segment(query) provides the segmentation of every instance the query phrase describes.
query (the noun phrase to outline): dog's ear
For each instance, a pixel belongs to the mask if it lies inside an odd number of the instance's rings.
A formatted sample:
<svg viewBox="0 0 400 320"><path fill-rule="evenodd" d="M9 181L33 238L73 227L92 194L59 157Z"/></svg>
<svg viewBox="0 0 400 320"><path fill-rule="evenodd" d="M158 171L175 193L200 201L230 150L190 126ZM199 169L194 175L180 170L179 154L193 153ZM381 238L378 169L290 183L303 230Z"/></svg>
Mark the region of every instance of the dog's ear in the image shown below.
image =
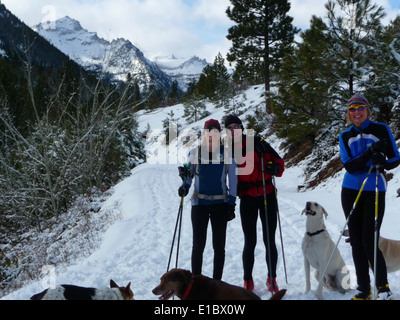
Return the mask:
<svg viewBox="0 0 400 320"><path fill-rule="evenodd" d="M112 280L110 280L110 288L119 288L119 286Z"/></svg>
<svg viewBox="0 0 400 320"><path fill-rule="evenodd" d="M181 275L183 280L186 285L189 285L191 283L192 277L192 273L190 271L186 270L181 270Z"/></svg>
<svg viewBox="0 0 400 320"><path fill-rule="evenodd" d="M306 208L302 210L304 211L301 212L301 215L305 214L307 210Z"/></svg>

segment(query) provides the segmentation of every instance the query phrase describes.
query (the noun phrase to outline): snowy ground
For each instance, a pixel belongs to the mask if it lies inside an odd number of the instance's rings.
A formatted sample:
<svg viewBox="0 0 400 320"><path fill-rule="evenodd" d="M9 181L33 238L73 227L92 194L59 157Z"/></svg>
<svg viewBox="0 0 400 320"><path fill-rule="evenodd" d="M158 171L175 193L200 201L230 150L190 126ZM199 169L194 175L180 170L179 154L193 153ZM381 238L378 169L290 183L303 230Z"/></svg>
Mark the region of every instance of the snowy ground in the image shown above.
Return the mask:
<svg viewBox="0 0 400 320"><path fill-rule="evenodd" d="M102 210L113 210L120 218L106 232L101 246L87 258L78 260L75 264L60 270L56 268L54 273L44 273L41 281L33 282L5 297L6 300L24 300L48 287L54 280L56 284L70 284L94 287L106 287L111 279L124 286L131 281L136 300L153 300L158 298L150 292L158 283L160 277L166 270L179 204L177 190L181 182L178 175L177 164L145 164L133 169L131 176L115 186L113 194L104 204ZM304 181L303 168L295 167L286 170L283 177L277 179L278 197L283 235L288 277L288 284L285 280L279 232L277 232L277 242L279 254L278 267L278 286L287 289L286 300L313 300L317 283L312 276L312 290L308 295L303 294L305 286L301 244L305 229L305 216L300 215L306 201L316 201L326 208L329 215L325 222L332 239L336 243L345 222L340 203L340 189L343 176L343 171L316 189L301 193L297 193L297 186ZM223 280L232 284L243 285L243 274L242 261L243 235L238 211L237 218L228 224L225 266ZM399 210L400 198L396 198L396 191L399 187L400 169L396 169L394 178L389 182L386 213L381 232L384 237L400 240L400 217ZM261 237L261 223L258 227L259 238L255 253L256 259L253 275L255 283L255 291L263 299L268 299L270 295L266 293L266 284L267 268L265 262L265 250ZM190 200L187 196L184 206L179 268L190 269L191 246L192 234L190 216ZM208 276L212 275L213 254L211 241L209 237L204 255L203 273ZM389 283L397 299L400 299L400 272L389 274ZM342 240L339 249L347 265L354 271L353 264L349 245ZM344 295L324 290L324 297L328 300L348 300L354 293L354 289ZM269 141L277 148L277 142Z"/></svg>

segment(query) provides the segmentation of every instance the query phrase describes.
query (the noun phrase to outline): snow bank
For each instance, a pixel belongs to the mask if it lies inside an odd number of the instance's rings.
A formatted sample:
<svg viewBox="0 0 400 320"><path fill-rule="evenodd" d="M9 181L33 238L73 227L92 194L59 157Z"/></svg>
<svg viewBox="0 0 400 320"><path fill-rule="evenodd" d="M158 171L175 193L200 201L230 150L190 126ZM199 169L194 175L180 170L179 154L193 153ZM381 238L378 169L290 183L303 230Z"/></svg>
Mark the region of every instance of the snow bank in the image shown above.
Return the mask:
<svg viewBox="0 0 400 320"><path fill-rule="evenodd" d="M177 194L177 190L181 183L177 168L178 164L147 164L135 168L130 176L115 187L112 195L102 206L102 210L108 211L118 209L120 218L104 233L100 247L88 257L77 261L67 268L54 267L53 274L44 274L42 280L33 282L5 297L5 299L28 299L32 295L48 287L51 282L58 284L68 283L82 286L105 287L111 278L122 286L131 281L136 300L151 300L158 299L150 292L158 283L160 277L166 271L172 238L180 200ZM282 178L277 178L278 197L288 276L288 284L285 280L279 232L277 232L278 260L278 286L288 289L285 299L292 300L305 300L314 299L314 293L317 286L316 280L312 278L312 290L308 295L303 294L305 285L301 244L305 229L305 217L300 214L307 201L317 201L326 209L329 215L325 223L332 240L336 243L345 221L340 202L340 190L344 172L340 172L323 184L313 190L299 193L296 188L304 182L304 169L301 164L286 170ZM237 218L228 224L226 248L226 259L223 280L241 286L243 282L242 256L243 236L239 215L237 208ZM388 187L386 213L382 229L382 236L400 240L400 214L398 210L400 202L396 192L399 186L400 169L396 169ZM264 299L268 299L270 295L266 293L267 268L265 261L265 250L261 236L261 224L258 223L258 242L255 253L255 263L253 275L255 283L255 292ZM189 195L184 203L182 233L179 263L179 268L190 269L192 233L190 215ZM153 128L162 128L161 123L167 111L157 111L150 114L142 114L138 119L144 129L149 122ZM203 274L212 276L213 256L211 234L209 230L203 265ZM341 240L338 248L350 270L354 270L350 245ZM389 274L390 286L396 297L400 297L400 273ZM323 290L324 297L329 300L349 300L354 291L343 294ZM252 88L248 91L246 103L255 103L260 97L260 92ZM214 110L211 117L221 119L223 110ZM272 137L271 142L276 149L280 142ZM350 286L355 287L354 273ZM180 114L179 108L175 108L176 114ZM200 126L204 120L192 126Z"/></svg>

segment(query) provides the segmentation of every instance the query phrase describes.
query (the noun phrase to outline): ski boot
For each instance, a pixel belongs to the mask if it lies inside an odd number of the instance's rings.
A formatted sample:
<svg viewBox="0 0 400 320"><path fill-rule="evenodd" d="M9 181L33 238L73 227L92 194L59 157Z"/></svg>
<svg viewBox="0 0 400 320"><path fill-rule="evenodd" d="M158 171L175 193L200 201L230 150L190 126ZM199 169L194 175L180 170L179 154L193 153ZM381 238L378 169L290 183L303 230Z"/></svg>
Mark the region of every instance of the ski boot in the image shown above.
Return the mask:
<svg viewBox="0 0 400 320"><path fill-rule="evenodd" d="M276 280L276 278L270 279L272 278L268 277L267 282L267 288L268 292L273 293L271 294L278 293L279 291L279 290Z"/></svg>
<svg viewBox="0 0 400 320"><path fill-rule="evenodd" d="M254 284L253 280L245 280L244 283L244 288L250 291L250 292L254 292Z"/></svg>
<svg viewBox="0 0 400 320"><path fill-rule="evenodd" d="M370 288L367 290L362 290L359 288L357 288L356 294L353 296L351 300L371 300L371 288Z"/></svg>
<svg viewBox="0 0 400 320"><path fill-rule="evenodd" d="M394 297L390 289L388 284L387 284L384 286L378 287L378 295L377 300L394 300Z"/></svg>

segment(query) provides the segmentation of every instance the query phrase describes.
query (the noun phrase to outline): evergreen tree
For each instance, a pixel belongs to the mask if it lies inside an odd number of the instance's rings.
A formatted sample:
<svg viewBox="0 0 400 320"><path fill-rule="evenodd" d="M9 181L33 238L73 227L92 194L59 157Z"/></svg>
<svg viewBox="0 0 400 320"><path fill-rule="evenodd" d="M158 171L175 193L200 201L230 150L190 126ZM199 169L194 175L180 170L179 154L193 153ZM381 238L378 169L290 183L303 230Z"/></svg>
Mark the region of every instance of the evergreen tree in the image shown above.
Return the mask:
<svg viewBox="0 0 400 320"><path fill-rule="evenodd" d="M229 29L227 38L232 41L233 45L228 54L227 58L229 62L236 62L239 68L236 70L241 74L235 76L235 80L241 79L245 79L253 84L264 82L266 91L270 92L271 72L274 68L279 68L280 60L290 47L295 35L298 31L292 24L293 18L286 14L290 9L290 3L286 0L272 0L268 1L262 0L231 0L233 7L229 7L226 12L229 18L237 24ZM267 97L266 106L266 112L270 113L270 105Z"/></svg>
<svg viewBox="0 0 400 320"><path fill-rule="evenodd" d="M206 106L203 100L199 96L195 95L190 98L185 100L184 105L184 113L183 118L185 118L189 124L190 123L196 122L210 114L207 110L206 112Z"/></svg>
<svg viewBox="0 0 400 320"><path fill-rule="evenodd" d="M362 86L362 78L370 68L371 56L373 57L377 46L376 41L376 35L381 25L380 20L385 14L383 8L375 4L371 4L371 0L329 0L325 6L328 12L328 30L331 37L330 45L327 49L330 56L330 60L334 65L335 72L331 75L338 82L335 91L341 97L343 102L353 95L357 91L363 90ZM342 86L344 82L347 86Z"/></svg>
<svg viewBox="0 0 400 320"><path fill-rule="evenodd" d="M195 93L199 96L203 96L219 102L223 105L226 101L229 94L230 82L230 77L227 69L225 65L225 60L219 52L214 61L214 65L208 65L204 68L197 84L195 88Z"/></svg>
<svg viewBox="0 0 400 320"><path fill-rule="evenodd" d="M226 104L226 100L227 101L229 97L230 87L230 77L227 69L225 65L225 60L222 56L219 52L215 59L213 66L215 72L216 80L215 95L217 100L221 102L222 105Z"/></svg>
<svg viewBox="0 0 400 320"><path fill-rule="evenodd" d="M298 45L298 48L284 58L280 80L278 85L279 89L279 94L274 100L272 108L276 116L276 122L275 127L279 136L288 138L289 142L297 143L302 142L306 139L313 141L321 129L325 127L335 119L340 118L335 109L335 99L330 93L330 88L336 83L331 81L332 66L327 61L327 54L326 47L328 46L329 40L326 34L326 26L321 19L313 16L311 20L311 25L309 30L304 31L301 35L303 42Z"/></svg>
<svg viewBox="0 0 400 320"><path fill-rule="evenodd" d="M376 116L376 120L388 123L395 118L392 112L393 106L400 94L400 62L399 58L400 48L400 15L380 32L376 36L376 43L373 53L368 60L371 65L368 75L362 78L361 84L368 96L369 102L373 105L375 110L379 110Z"/></svg>
<svg viewBox="0 0 400 320"><path fill-rule="evenodd" d="M178 103L179 99L179 88L178 81L174 80L172 86L171 91L168 96L168 105L174 105Z"/></svg>

